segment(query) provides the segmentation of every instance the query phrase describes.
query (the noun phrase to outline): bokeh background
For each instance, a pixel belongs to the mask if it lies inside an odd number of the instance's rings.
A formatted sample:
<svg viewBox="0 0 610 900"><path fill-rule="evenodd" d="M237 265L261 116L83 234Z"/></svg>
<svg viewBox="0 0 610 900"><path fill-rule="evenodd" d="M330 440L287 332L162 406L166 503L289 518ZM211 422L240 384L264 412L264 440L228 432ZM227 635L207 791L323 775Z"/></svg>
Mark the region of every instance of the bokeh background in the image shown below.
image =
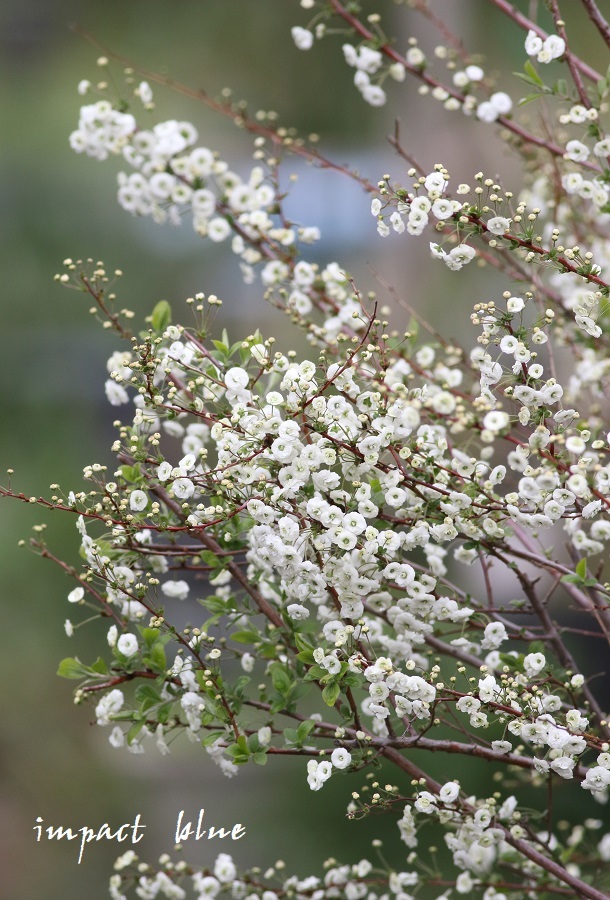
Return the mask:
<svg viewBox="0 0 610 900"><path fill-rule="evenodd" d="M215 95L228 86L253 109L277 110L281 123L320 134L322 150L376 180L387 171L398 177L405 167L385 141L399 115L403 142L426 169L442 160L460 181L472 179L472 159L491 176L519 182L518 165L494 139L492 129L442 112L439 104L406 85L391 87L389 107L373 111L359 99L337 42L327 39L307 55L294 49L289 28L306 20L297 3L284 0L90 0L1 0L0 11L0 472L14 467L13 486L29 495L48 494L50 483L80 489L82 467L95 461L110 464L115 414L104 399L105 360L118 344L91 320L83 296L60 288L52 279L65 257L93 257L126 272L119 286L121 303L143 317L163 297L177 309L196 291L219 294L225 304L217 326L226 325L234 339L259 327L286 349L292 345L283 316L265 306L258 286L244 287L230 252L198 240L186 225L178 230L131 218L115 204L116 162L100 163L71 153L67 138L76 125L81 99L75 90L79 79L98 80L97 51L68 29L76 21L104 43L137 62ZM58 557L78 563L74 519L5 500L0 511L0 900L93 900L107 896L106 884L117 845L90 845L79 867L74 843L34 843L34 821L75 826L132 821L138 811L148 827L142 855L150 858L171 846L179 809L192 818L202 806L213 824L243 822L249 834L236 848L200 847L188 856L210 862L218 849L234 850L240 863L268 866L280 858L301 875L318 869L330 850L350 862L369 852L371 837L383 835L388 860L404 860L393 817L346 826L343 813L349 792L360 786L337 778L318 795L307 791L302 762L240 772L238 779L226 780L212 762L185 746L162 758L150 750L144 758L112 750L91 722L91 710L72 706L72 684L54 677L59 658L69 655L92 656L103 647L103 633L84 629L68 639L62 621L74 611L65 600L71 585L60 571L17 545L37 523L46 523L48 542ZM427 316L459 337L459 307L466 323L473 296L483 299L507 285L473 269L457 280L426 253L426 238L379 241L368 211L369 200L346 179L289 160L285 170L299 175L290 202L303 223L320 225L324 239L316 252L321 262L339 258L364 290L376 288L373 271L380 272ZM516 98L521 94L509 57L522 53L522 34L502 21L484 0L438 0L433 6L470 48L485 47L493 31L494 56L486 68L503 73L500 85ZM196 123L202 143L219 150L239 172L252 164L249 136L194 102L156 88L157 118L186 118ZM428 51L438 39L415 12L383 0L367 4L388 16L401 47L413 33ZM456 776L455 758L434 761L439 775ZM606 70L602 46L593 45L591 61ZM406 314L396 313L395 324L406 327Z"/></svg>

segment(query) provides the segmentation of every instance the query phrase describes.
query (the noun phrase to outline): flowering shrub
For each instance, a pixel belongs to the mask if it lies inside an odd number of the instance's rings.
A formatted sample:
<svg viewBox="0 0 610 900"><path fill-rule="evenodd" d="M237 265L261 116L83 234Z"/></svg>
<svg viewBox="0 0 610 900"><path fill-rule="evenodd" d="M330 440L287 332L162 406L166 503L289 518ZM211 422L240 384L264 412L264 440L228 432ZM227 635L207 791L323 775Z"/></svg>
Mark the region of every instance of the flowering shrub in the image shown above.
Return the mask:
<svg viewBox="0 0 610 900"><path fill-rule="evenodd" d="M610 637L609 583L604 580L606 543L610 538L610 467L607 416L610 138L604 128L610 82L572 52L557 0L548 3L555 30L549 34L504 0L492 4L524 33L523 72L503 90L442 26L443 44L428 56L413 37L404 56L385 35L378 13L362 19L357 2L301 0L291 38L301 52L340 31L343 55L364 103L384 105L388 83L412 76L446 109L499 127L513 149L531 160L524 184L510 191L480 171L454 189L445 165L403 168L373 184L326 158L316 147L222 102L200 98L254 135L256 165L245 179L200 140L193 123L171 120L146 128L137 123L141 107L154 111L151 77L139 84L130 109L108 93L83 105L71 147L98 160L121 156L118 202L129 213L178 224L187 220L202 238L231 244L246 282L256 284L309 340L308 359L280 349L264 334L211 338L215 295L189 298L186 319L175 325L167 302L157 303L144 331L130 332L130 311L115 308L114 279L102 263L67 260L58 281L86 293L108 326L127 342L108 359L107 399L120 410L115 469L97 463L85 467L86 489L35 501L75 514L84 565L78 569L56 559L77 581L67 598L77 618L92 611L107 636L107 659L64 659L58 673L78 681L76 700L93 706L97 723L117 750L169 752L172 741L189 738L230 778L246 763L265 765L273 755L299 754L310 790L323 791L327 780L345 778L349 819L380 809L395 813L407 860L328 863L325 874L303 878L240 871L225 853L209 872L163 857L155 868L128 852L119 859L110 887L111 897L248 897L447 898L462 894L494 900L548 896L607 897L610 835L597 815L610 790L610 725L582 670L589 642ZM473 305L471 348L461 348L415 316L409 331L398 333L337 262L310 263L307 248L321 236L316 226L288 219L278 181L278 158L292 152L356 180L367 193L379 236L400 242L425 233L430 252L454 272L476 259L498 267L506 281L503 295ZM479 795L456 778L442 784L427 771L425 752L468 756L526 788ZM579 792L580 820L559 828L553 817L553 794L562 789ZM563 639L569 628L557 622L563 598L578 608L587 623L577 651ZM441 829L454 866L441 875L427 861L431 820ZM526 131L517 108L524 103L543 103L555 130ZM610 28L592 0L581 0L580 11L610 46ZM380 760L395 766L395 784L369 783ZM177 628L182 605L190 600L196 624ZM518 583L521 596L507 603L502 587ZM440 27L425 0L411 4ZM39 534L33 544L43 556L55 559ZM29 500L8 486L2 494ZM97 89L81 81L81 95Z"/></svg>

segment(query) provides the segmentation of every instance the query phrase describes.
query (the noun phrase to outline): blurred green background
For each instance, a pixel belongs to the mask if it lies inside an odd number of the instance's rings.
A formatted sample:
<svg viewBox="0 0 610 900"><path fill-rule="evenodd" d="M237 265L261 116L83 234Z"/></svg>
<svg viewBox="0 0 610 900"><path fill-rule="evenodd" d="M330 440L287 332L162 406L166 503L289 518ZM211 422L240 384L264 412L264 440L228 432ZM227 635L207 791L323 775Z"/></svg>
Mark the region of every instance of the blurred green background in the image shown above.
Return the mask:
<svg viewBox="0 0 610 900"><path fill-rule="evenodd" d="M455 182L472 179L471 156L493 176L517 177L516 164L494 140L490 128L441 114L438 104L404 85L391 87L388 108L373 111L359 99L337 43L328 39L307 55L293 48L289 27L307 22L297 3L278 0L105 0L104 4L77 0L4 0L0 6L0 267L2 273L0 347L0 468L14 467L13 486L29 495L49 494L49 483L80 489L82 467L95 461L111 464L112 422L118 413L104 401L105 360L118 344L92 321L82 295L61 289L52 280L65 257L92 257L124 270L119 301L143 316L163 297L177 308L193 292L217 293L226 302L218 326L226 324L235 339L259 326L288 349L284 318L264 306L259 287L243 287L231 252L199 241L186 225L177 230L130 218L115 202L117 162L101 163L71 153L67 140L78 119L77 81L98 79L95 50L68 30L74 20L119 53L216 96L227 85L253 109L277 109L281 123L321 135L323 151L362 170L374 183L386 170L399 177L404 168L383 139L400 115L404 143L426 168L441 160L454 172ZM333 779L320 795L307 791L303 762L292 761L225 779L211 761L186 746L163 758L150 751L142 758L111 750L102 731L91 726L92 711L72 706L72 684L54 677L58 660L67 655L91 656L103 647L104 633L84 629L68 640L61 624L74 610L64 599L72 586L59 570L16 545L36 523L47 523L49 544L58 557L78 563L74 519L5 500L0 507L0 596L4 611L0 658L0 900L76 900L105 897L107 876L117 852L116 844L89 846L79 867L73 843L34 843L34 821L75 826L131 821L139 811L148 827L141 854L150 858L172 845L177 812L184 807L192 817L201 806L214 824L244 822L249 834L235 849L239 863L269 866L280 856L302 876L316 870L330 851L350 862L367 853L372 836L386 835L388 860L403 861L393 816L348 826L343 817L349 791L360 788L360 780ZM426 240L379 241L368 211L369 200L345 179L288 161L286 170L299 175L292 202L303 224L320 224L325 238L317 252L321 261L339 258L366 290L375 286L369 266L381 272L432 319L446 322L447 303L462 304L466 323L474 291L488 296L493 288L475 271L457 281L426 253ZM221 152L239 172L251 165L251 142L246 135L197 104L156 89L157 118L188 118L198 126L201 142ZM497 31L493 67L511 69L505 60L522 45L518 30L502 28L484 0L442 0L434 5L448 25L457 28L470 48L485 44L490 27ZM428 50L437 42L426 23L390 2L368 3L388 15L402 47L414 32ZM434 760L439 777L457 774L454 758ZM218 848L201 847L189 857L210 861ZM501 85L518 97L515 81Z"/></svg>

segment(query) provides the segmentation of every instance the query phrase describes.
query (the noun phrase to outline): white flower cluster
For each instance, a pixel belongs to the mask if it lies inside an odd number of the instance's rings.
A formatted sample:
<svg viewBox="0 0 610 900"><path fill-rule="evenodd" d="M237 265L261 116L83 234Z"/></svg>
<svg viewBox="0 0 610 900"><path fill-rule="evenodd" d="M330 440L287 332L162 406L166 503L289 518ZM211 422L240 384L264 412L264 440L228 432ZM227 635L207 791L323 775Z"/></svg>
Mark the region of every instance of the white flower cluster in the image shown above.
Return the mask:
<svg viewBox="0 0 610 900"><path fill-rule="evenodd" d="M298 241L308 245L320 237L318 228L296 227L279 220L276 215L277 197L275 188L261 166L255 166L244 180L209 148L197 145L198 133L193 123L174 120L161 122L149 129L139 128L133 115L119 112L105 99L81 108L78 130L71 135L70 142L74 150L104 160L111 154L121 154L135 171L119 173L118 201L122 208L134 215L149 216L157 223L169 222L178 226L189 211L195 232L215 243L223 242L232 236L231 250L240 257L244 279L249 283L254 277L254 266L270 258L279 257L266 265L262 278L265 285L274 284L289 275L289 266L279 258ZM307 278L304 273L307 263L301 262L303 273L295 276L291 287L301 295L314 280L314 276Z"/></svg>
<svg viewBox="0 0 610 900"><path fill-rule="evenodd" d="M357 49L350 44L343 44L343 50L344 58L348 65L356 69L353 82L360 92L364 100L372 106L381 106L385 104L387 97L380 85L372 83L370 76L378 72L383 63L383 57L380 51L371 48L364 44ZM404 74L404 69L400 68Z"/></svg>
<svg viewBox="0 0 610 900"><path fill-rule="evenodd" d="M117 155L123 151L136 130L136 121L133 115L116 110L109 101L101 100L96 103L83 106L80 111L78 129L70 135L70 144L73 150L78 153L84 153L99 160L105 160L110 155Z"/></svg>
<svg viewBox="0 0 610 900"><path fill-rule="evenodd" d="M565 40L557 35L549 35L544 40L535 32L529 29L525 42L525 48L527 55L536 57L539 63L547 64L556 59L562 57L566 49Z"/></svg>

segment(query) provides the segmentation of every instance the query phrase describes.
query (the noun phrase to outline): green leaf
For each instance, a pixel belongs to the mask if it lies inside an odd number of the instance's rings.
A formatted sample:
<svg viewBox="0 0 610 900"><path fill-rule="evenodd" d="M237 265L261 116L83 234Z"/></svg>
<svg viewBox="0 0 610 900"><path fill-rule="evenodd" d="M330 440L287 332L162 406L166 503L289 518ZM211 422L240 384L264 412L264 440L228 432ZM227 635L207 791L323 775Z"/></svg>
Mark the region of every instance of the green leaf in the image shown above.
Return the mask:
<svg viewBox="0 0 610 900"><path fill-rule="evenodd" d="M326 670L321 668L318 664L314 665L305 673L304 678L307 681L315 680L319 680L323 677L328 674Z"/></svg>
<svg viewBox="0 0 610 900"><path fill-rule="evenodd" d="M152 668L164 673L167 668L167 663L165 651L161 643L158 642L152 647L150 655L151 661L153 663Z"/></svg>
<svg viewBox="0 0 610 900"><path fill-rule="evenodd" d="M168 326L171 322L172 315L170 303L165 300L161 300L154 307L151 317L151 322L153 329L157 332L162 333Z"/></svg>
<svg viewBox="0 0 610 900"><path fill-rule="evenodd" d="M573 574L566 574L559 580L563 583L570 583L580 585L583 583L583 579L579 575Z"/></svg>
<svg viewBox="0 0 610 900"><path fill-rule="evenodd" d="M316 723L310 719L303 722L298 726L297 730L297 741L300 745L304 742L310 733L315 727Z"/></svg>
<svg viewBox="0 0 610 900"><path fill-rule="evenodd" d="M520 107L525 105L540 98L540 93L531 93L522 98L518 102L518 106Z"/></svg>
<svg viewBox="0 0 610 900"><path fill-rule="evenodd" d="M79 679L85 677L89 674L90 670L76 658L65 658L60 663L56 674L62 677L72 679Z"/></svg>
<svg viewBox="0 0 610 900"><path fill-rule="evenodd" d="M129 729L127 733L127 740L128 746L132 744L144 726L145 722L144 720L140 720L142 721L135 722Z"/></svg>
<svg viewBox="0 0 610 900"><path fill-rule="evenodd" d="M260 751L253 754L252 759L255 764L263 766L267 764L267 755L265 751Z"/></svg>
<svg viewBox="0 0 610 900"><path fill-rule="evenodd" d="M297 632L294 636L296 646L299 651L304 651L308 650L313 651L314 647L302 634Z"/></svg>
<svg viewBox="0 0 610 900"><path fill-rule="evenodd" d="M339 682L334 682L336 683L329 684L322 690L322 698L327 705L333 707L340 693L341 689Z"/></svg>
<svg viewBox="0 0 610 900"><path fill-rule="evenodd" d="M201 560L207 565L216 568L222 565L221 561L219 559L213 552L208 550L203 550L200 555Z"/></svg>
<svg viewBox="0 0 610 900"><path fill-rule="evenodd" d="M214 742L220 738L224 737L225 733L222 731L213 731L206 735L202 740L202 746L205 747L211 746Z"/></svg>
<svg viewBox="0 0 610 900"><path fill-rule="evenodd" d="M533 65L530 60L527 60L524 65L524 71L531 81L533 83L540 87L544 87L544 83L540 76Z"/></svg>
<svg viewBox="0 0 610 900"><path fill-rule="evenodd" d="M298 730L293 728L287 728L283 730L283 735L286 742L296 745L300 743L299 739Z"/></svg>
<svg viewBox="0 0 610 900"><path fill-rule="evenodd" d="M251 644L259 640L259 636L257 632L252 631L248 630L240 630L242 631L237 631L230 635L231 640L240 643Z"/></svg>
<svg viewBox="0 0 610 900"><path fill-rule="evenodd" d="M281 664L275 663L270 666L270 670L273 686L280 694L285 695L292 685L292 679Z"/></svg>
<svg viewBox="0 0 610 900"><path fill-rule="evenodd" d="M132 483L138 481L140 477L140 469L136 466L122 465L120 468L123 478L128 482Z"/></svg>
<svg viewBox="0 0 610 900"><path fill-rule="evenodd" d="M314 662L313 652L308 649L300 652L296 655L296 658L303 662L307 664L313 664Z"/></svg>
<svg viewBox="0 0 610 900"><path fill-rule="evenodd" d="M90 666L92 671L102 675L107 675L109 672L108 667L105 661L100 657Z"/></svg>
<svg viewBox="0 0 610 900"><path fill-rule="evenodd" d="M583 579L586 578L587 572L587 562L586 558L582 558L575 567L575 571L578 576Z"/></svg>

